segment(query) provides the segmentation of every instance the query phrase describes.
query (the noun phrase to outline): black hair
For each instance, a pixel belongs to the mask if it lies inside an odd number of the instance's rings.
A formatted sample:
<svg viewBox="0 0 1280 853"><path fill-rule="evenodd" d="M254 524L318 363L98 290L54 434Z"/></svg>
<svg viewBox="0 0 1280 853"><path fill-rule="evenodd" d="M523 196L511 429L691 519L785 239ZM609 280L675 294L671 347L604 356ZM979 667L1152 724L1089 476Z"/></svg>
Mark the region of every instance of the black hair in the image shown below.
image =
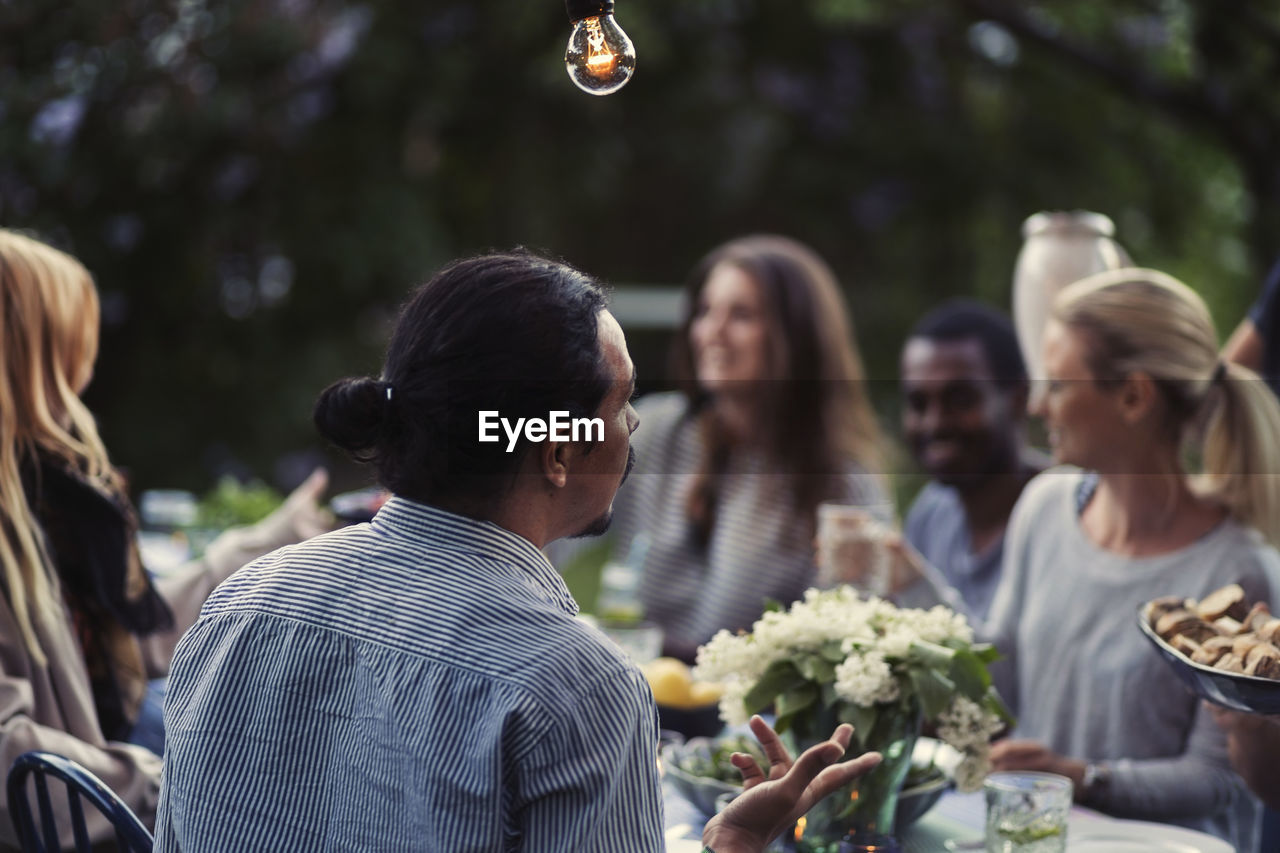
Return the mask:
<svg viewBox="0 0 1280 853"><path fill-rule="evenodd" d="M381 379L367 377L343 379L326 388L317 402L313 417L321 434L359 459L375 464L381 484L395 494L423 502L469 502L483 507L503 496L530 446L523 436L510 454L502 429L497 443L479 442L479 411L495 411L505 418L546 418L551 411L568 411L571 418L595 416L609 391L611 377L600 353L598 322L608 300L599 282L568 265L519 249L454 261L417 289L402 309L391 338Z"/></svg>
<svg viewBox="0 0 1280 853"><path fill-rule="evenodd" d="M1027 382L1027 372L1012 322L1006 314L984 303L969 299L951 299L934 308L916 323L908 337L951 342L973 339L979 342L993 376L999 385L1007 387Z"/></svg>

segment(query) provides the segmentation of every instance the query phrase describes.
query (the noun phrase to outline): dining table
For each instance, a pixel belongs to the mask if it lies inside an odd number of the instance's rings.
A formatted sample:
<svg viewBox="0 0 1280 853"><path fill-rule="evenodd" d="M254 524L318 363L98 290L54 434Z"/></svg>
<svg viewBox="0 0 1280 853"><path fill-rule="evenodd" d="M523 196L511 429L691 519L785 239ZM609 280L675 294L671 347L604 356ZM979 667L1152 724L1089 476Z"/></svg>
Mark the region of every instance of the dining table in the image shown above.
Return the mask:
<svg viewBox="0 0 1280 853"><path fill-rule="evenodd" d="M1168 825L1117 819L1079 805L1073 805L1068 821L1068 853L1076 847L1094 852L1126 850L1178 851L1182 853L1235 853L1234 848L1219 839ZM982 792L961 793L952 789L947 791L927 813L897 835L903 853L981 853L984 849L985 800ZM704 814L668 781L664 779L663 790L668 853L699 853L701 830L710 816ZM1168 839L1168 847L1160 846L1161 837ZM1091 838L1097 843L1084 844Z"/></svg>

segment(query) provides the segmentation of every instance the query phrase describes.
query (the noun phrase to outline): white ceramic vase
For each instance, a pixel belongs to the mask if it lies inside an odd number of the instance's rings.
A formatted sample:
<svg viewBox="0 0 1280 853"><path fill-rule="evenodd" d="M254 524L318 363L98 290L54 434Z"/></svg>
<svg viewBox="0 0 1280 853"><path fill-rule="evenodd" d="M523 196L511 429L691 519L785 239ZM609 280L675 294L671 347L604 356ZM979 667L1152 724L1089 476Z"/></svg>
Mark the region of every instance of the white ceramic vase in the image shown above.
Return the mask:
<svg viewBox="0 0 1280 853"><path fill-rule="evenodd" d="M1114 224L1106 215L1086 211L1040 212L1029 217L1022 226L1024 242L1017 258L1013 279L1013 310L1018 339L1032 384L1032 402L1036 403L1043 392L1043 371L1041 353L1042 337L1053 299L1067 285L1095 273L1133 265L1128 254L1114 239Z"/></svg>

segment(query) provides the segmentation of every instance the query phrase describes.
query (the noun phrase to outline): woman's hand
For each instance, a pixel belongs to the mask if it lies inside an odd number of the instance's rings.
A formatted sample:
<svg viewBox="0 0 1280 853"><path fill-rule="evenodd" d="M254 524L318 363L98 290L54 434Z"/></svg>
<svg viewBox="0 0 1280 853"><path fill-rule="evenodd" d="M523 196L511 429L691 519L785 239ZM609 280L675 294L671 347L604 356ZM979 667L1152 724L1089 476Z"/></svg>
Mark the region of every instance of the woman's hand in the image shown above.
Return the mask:
<svg viewBox="0 0 1280 853"><path fill-rule="evenodd" d="M743 775L744 792L708 822L703 833L703 844L717 853L758 853L778 834L790 827L818 801L839 787L867 773L881 761L881 754L872 752L841 763L854 731L847 723L839 726L829 740L808 749L794 763L778 735L758 716L754 716L749 723L770 763L767 776L750 756L736 752L730 759Z"/></svg>
<svg viewBox="0 0 1280 853"><path fill-rule="evenodd" d="M1047 772L1071 778L1077 800L1083 792L1083 784L1086 762L1060 755L1037 741L1020 739L1005 739L992 744L990 758L993 770L1003 771L1022 770Z"/></svg>
<svg viewBox="0 0 1280 853"><path fill-rule="evenodd" d="M865 589L877 582L876 575L887 579L888 589L869 589L874 594L895 595L912 586L923 576L922 557L905 541L900 532L893 530L883 530L864 537L846 537L833 547L830 543L824 549L819 538L814 539L815 560L819 567L818 585L824 587L846 584Z"/></svg>
<svg viewBox="0 0 1280 853"><path fill-rule="evenodd" d="M301 541L331 530L334 524L333 516L319 502L328 486L328 475L325 469L317 468L293 491L277 509L255 526L260 538L270 546L267 550Z"/></svg>

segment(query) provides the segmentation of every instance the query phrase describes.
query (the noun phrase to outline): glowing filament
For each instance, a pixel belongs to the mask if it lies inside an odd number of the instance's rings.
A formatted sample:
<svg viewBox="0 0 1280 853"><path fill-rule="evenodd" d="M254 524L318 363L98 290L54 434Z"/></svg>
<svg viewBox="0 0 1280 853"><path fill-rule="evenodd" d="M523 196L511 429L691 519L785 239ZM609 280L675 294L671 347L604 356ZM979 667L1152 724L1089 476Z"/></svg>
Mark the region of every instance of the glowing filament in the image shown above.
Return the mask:
<svg viewBox="0 0 1280 853"><path fill-rule="evenodd" d="M586 64L592 71L606 71L616 62L616 57L606 43L605 35L601 30L599 18L595 17L587 19L583 22L586 28L587 52Z"/></svg>

